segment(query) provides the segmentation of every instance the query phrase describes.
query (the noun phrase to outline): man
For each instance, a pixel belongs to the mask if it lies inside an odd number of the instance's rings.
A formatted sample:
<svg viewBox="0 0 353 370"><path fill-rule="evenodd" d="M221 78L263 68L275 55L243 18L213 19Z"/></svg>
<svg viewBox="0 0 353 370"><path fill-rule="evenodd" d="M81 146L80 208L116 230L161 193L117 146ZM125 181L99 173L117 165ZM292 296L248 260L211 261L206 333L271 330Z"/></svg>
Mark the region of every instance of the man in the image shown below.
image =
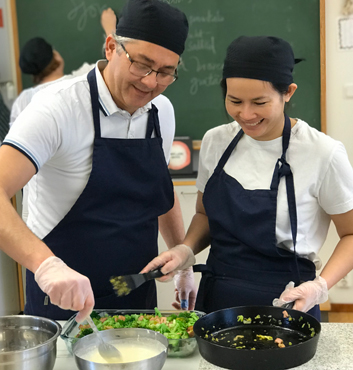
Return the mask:
<svg viewBox="0 0 353 370"><path fill-rule="evenodd" d="M173 208L174 192L167 165L174 134L174 118L172 106L167 98L160 95L176 78L178 61L183 51L188 29L187 19L181 11L157 0L130 0L124 8L116 30L116 35L109 35L106 40L105 52L107 61L98 61L95 67L88 75L55 84L36 94L29 105L19 116L0 149L0 248L28 269L25 313L65 320L78 310L77 321L82 321L94 307L99 308L153 308L156 304L155 282L147 283L122 299L115 296L109 282L110 276L137 273L158 253L157 242L158 226L169 248L181 243L184 233L180 208L177 198ZM10 198L33 177L29 187L29 205L28 230L10 204Z"/></svg>

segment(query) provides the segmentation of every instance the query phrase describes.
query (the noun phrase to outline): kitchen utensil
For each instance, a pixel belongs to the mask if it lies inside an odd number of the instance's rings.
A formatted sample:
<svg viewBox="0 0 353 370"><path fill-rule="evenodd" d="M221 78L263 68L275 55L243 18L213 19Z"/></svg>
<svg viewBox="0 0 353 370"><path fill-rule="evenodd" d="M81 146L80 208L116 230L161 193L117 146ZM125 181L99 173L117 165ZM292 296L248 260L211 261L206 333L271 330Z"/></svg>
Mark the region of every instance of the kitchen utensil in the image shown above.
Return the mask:
<svg viewBox="0 0 353 370"><path fill-rule="evenodd" d="M15 315L11 316L4 316L0 317L0 370L37 370L39 369L52 370L54 366L56 357L56 347L57 339L61 331L61 327L56 321L41 317L25 315Z"/></svg>
<svg viewBox="0 0 353 370"><path fill-rule="evenodd" d="M284 310L291 316L285 318L283 313L284 309L280 307L266 306L243 306L225 309L213 312L202 317L194 324L194 331L202 357L212 364L228 369L247 370L259 369L264 370L281 370L298 366L310 360L315 354L321 329L320 323L312 316L300 311L289 309ZM281 348L273 341L277 338L282 338L285 347ZM243 334L243 338L236 336ZM274 340L269 340L270 335Z"/></svg>
<svg viewBox="0 0 353 370"><path fill-rule="evenodd" d="M79 370L158 370L162 369L166 359L168 342L167 338L161 334L150 330L144 329L130 328L126 329L120 328L122 329L113 329L102 331L101 334L103 338L106 342L116 342L117 340L121 340L135 338L141 341L148 339L161 343L165 348L165 350L155 356L144 360L124 363L106 364L89 361L82 358L84 353L95 345L95 339L91 334L80 339L73 347L73 353L77 366Z"/></svg>
<svg viewBox="0 0 353 370"><path fill-rule="evenodd" d="M104 341L100 331L98 329L90 316L89 315L86 319L92 329L98 338L99 341L98 348L99 353L107 362L112 363L117 362L121 358L121 354L119 350L117 348L110 344Z"/></svg>
<svg viewBox="0 0 353 370"><path fill-rule="evenodd" d="M292 309L295 303L293 300L292 302L290 302L286 303L281 306L282 309Z"/></svg>
<svg viewBox="0 0 353 370"><path fill-rule="evenodd" d="M197 346L196 337L188 337L190 338L172 339L168 339L168 349L167 353L168 357L175 357L182 358L191 355L196 350ZM69 352L73 354L73 347L75 343L83 338L78 338L76 337L79 332L79 325L76 321L75 318L77 314L75 314L64 325L62 330L61 337L64 341ZM151 309L138 310L134 309L119 310L115 309L95 309L94 311L104 318L107 315L112 316L142 314L154 315L155 311ZM180 312L173 310L161 310L162 317L166 317L175 314L179 314ZM199 318L206 314L199 311L190 311L196 313Z"/></svg>
<svg viewBox="0 0 353 370"><path fill-rule="evenodd" d="M137 288L147 281L164 276L164 274L160 270L160 268L143 274L136 274L119 276L115 276L111 277L110 281L112 284L117 296L124 296L129 294L133 290Z"/></svg>

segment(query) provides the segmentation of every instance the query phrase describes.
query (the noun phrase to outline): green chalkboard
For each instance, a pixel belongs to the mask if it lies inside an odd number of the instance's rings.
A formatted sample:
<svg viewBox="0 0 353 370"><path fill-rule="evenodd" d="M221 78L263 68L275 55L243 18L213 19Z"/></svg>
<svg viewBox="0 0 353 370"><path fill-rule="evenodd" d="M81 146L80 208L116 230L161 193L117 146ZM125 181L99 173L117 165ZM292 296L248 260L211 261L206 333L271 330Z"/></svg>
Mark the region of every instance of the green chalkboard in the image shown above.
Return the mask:
<svg viewBox="0 0 353 370"><path fill-rule="evenodd" d="M179 8L187 14L190 26L190 32L179 70L179 79L164 92L174 104L177 125L176 134L180 136L189 136L194 140L201 139L206 131L212 127L231 121L225 112L223 99L219 84L221 78L222 66L228 44L235 38L241 35L269 35L281 37L290 42L297 58L303 58L307 60L295 66L294 78L298 88L287 111L290 116L303 118L312 126L320 129L320 0L161 0ZM66 73L77 68L84 62L93 63L102 57L102 47L104 40L104 34L100 24L100 12L107 7L111 7L118 13L126 0L103 1L99 0L16 0L20 47L30 38L40 36L45 38L64 56ZM24 75L23 82L24 88L31 85L30 79Z"/></svg>

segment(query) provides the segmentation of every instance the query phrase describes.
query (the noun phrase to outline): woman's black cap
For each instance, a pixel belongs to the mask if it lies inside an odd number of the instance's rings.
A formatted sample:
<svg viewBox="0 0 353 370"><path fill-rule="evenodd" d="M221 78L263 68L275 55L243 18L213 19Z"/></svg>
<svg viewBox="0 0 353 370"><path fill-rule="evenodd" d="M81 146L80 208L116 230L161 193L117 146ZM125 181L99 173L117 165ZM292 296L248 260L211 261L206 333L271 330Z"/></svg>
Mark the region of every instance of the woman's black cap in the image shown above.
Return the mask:
<svg viewBox="0 0 353 370"><path fill-rule="evenodd" d="M24 45L21 51L20 55L19 64L21 69L23 73L27 74L36 75L43 71L47 67L51 61L53 57L53 50L51 45L46 42L43 38L38 37L31 39Z"/></svg>
<svg viewBox="0 0 353 370"><path fill-rule="evenodd" d="M280 38L267 36L258 36L254 37L240 36L229 45L224 63L223 74L223 78L237 77L255 79L271 82L277 84L285 84L290 85L293 81L292 71L296 62L292 48L288 42Z"/></svg>
<svg viewBox="0 0 353 370"><path fill-rule="evenodd" d="M188 32L188 22L184 13L178 9L164 2L157 0L129 0L123 9L116 29L116 35L141 40L156 44L166 48L174 52L179 55L183 53Z"/></svg>

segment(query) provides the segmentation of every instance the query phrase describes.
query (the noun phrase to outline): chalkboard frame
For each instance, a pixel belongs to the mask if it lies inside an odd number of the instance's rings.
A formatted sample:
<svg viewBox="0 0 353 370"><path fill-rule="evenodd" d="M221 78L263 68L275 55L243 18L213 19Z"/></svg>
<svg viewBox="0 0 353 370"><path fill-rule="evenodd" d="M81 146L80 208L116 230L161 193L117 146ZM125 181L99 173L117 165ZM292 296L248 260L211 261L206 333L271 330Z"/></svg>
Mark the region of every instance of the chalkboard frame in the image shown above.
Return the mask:
<svg viewBox="0 0 353 370"><path fill-rule="evenodd" d="M326 117L326 38L325 15L325 0L319 0L319 4L320 8L319 10L320 18L319 22L320 24L320 128L323 133L326 133L327 129ZM12 21L14 45L15 60L19 60L19 39L17 22L16 1L14 0L10 0L10 9ZM20 67L16 64L16 74L18 95L22 90L22 83ZM200 140L194 140L194 149L198 148L200 144Z"/></svg>

